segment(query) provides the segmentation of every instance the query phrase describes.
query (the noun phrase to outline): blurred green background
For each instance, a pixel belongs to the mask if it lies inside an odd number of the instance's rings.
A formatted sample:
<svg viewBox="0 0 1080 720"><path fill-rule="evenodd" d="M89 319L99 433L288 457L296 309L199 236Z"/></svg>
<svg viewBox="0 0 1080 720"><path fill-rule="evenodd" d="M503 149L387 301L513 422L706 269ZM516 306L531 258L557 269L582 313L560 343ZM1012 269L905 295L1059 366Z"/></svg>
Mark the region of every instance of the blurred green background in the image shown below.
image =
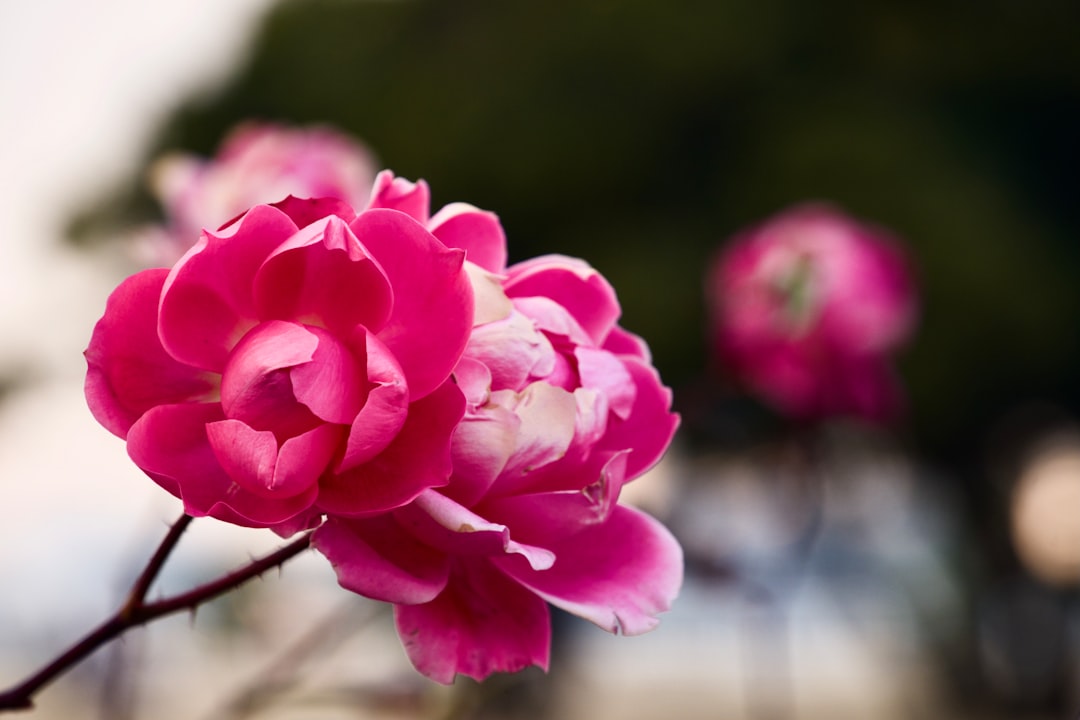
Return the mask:
<svg viewBox="0 0 1080 720"><path fill-rule="evenodd" d="M920 447L945 459L974 451L993 421L1037 398L1075 410L1080 397L1080 293L1073 278L1080 267L1077 128L1080 124L1080 4L1062 1L830 2L808 4L792 0L636 2L550 0L530 3L305 0L284 3L270 15L246 65L220 94L185 101L147 156L178 147L210 155L230 126L244 118L335 124L369 142L387 168L431 182L435 206L459 199L498 212L508 232L512 260L552 251L585 257L612 280L624 305L624 324L648 338L665 379L678 389L693 386L707 368L703 271L715 250L730 234L795 202L819 198L893 230L908 242L918 270L923 309L919 336L900 361L911 402L910 431ZM116 215L150 217L154 208L137 177L110 210L79 219L80 230Z"/></svg>

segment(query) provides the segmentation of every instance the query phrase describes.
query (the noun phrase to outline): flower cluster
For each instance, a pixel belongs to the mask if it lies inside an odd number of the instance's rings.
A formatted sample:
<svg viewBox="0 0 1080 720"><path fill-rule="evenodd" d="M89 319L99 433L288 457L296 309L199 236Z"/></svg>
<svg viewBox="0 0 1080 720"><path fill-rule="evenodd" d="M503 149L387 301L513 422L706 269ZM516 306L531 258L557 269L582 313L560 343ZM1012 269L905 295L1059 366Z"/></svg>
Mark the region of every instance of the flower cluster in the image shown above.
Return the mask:
<svg viewBox="0 0 1080 720"><path fill-rule="evenodd" d="M297 199L253 206L220 230L207 230L171 269L148 269L124 281L112 294L87 350L86 398L96 419L127 442L129 455L153 480L183 501L185 512L288 534L315 527L312 543L332 564L343 588L394 604L398 630L413 665L431 678L448 683L459 673L477 678L549 662L549 602L610 630L633 634L651 629L676 595L682 579L681 550L658 521L618 502L622 486L648 470L665 451L677 426L669 392L653 369L645 342L618 326L619 304L605 278L581 260L552 255L507 267L505 236L496 215L459 202L430 215L427 184L407 182L385 171L377 176L362 210L333 198Z"/></svg>
<svg viewBox="0 0 1080 720"><path fill-rule="evenodd" d="M878 422L895 419L902 405L902 395L891 366L891 354L909 338L915 321L915 295L907 261L898 244L885 231L865 226L825 206L801 206L790 210L734 239L715 260L708 282L712 314L714 349L739 380L784 414L803 419L817 419L840 415L851 415Z"/></svg>

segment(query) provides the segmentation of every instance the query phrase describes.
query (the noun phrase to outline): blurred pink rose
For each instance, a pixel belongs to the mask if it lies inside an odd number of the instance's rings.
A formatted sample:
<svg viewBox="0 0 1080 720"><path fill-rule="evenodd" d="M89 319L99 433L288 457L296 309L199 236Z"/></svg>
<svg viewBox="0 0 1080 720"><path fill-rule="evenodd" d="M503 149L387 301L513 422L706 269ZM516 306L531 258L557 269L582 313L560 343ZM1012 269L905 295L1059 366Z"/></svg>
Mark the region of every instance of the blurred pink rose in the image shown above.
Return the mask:
<svg viewBox="0 0 1080 720"><path fill-rule="evenodd" d="M708 280L715 349L739 380L781 412L800 419L851 415L878 422L894 419L902 408L902 392L891 366L891 354L910 337L915 323L916 297L906 257L896 242L885 231L861 224L826 206L798 206L735 238L719 255Z"/></svg>
<svg viewBox="0 0 1080 720"><path fill-rule="evenodd" d="M161 204L165 215L165 225L145 234L143 238L153 258L169 265L182 254L201 230L218 228L253 206L275 202L289 195L301 198L337 198L357 209L366 205L376 169L372 155L367 148L352 138L328 127L297 128L267 123L247 122L236 127L224 140L216 156L210 159L179 153L165 155L154 164L151 174L151 189Z"/></svg>
<svg viewBox="0 0 1080 720"><path fill-rule="evenodd" d="M464 396L450 376L466 345L475 312L463 251L448 248L406 214L374 207L358 214L338 199L301 200L291 197L273 205L257 205L220 231L204 233L172 269L149 269L127 279L112 294L87 349L86 395L93 414L106 428L126 440L129 455L156 483L183 500L185 512L251 526L278 526L286 533L317 521L320 513L374 514L407 504L430 487L447 484L451 469L451 437L465 410Z"/></svg>
<svg viewBox="0 0 1080 720"><path fill-rule="evenodd" d="M671 393L661 382L643 341L615 324L621 312L613 289L601 275L581 260L553 255L506 267L505 238L496 216L462 204L448 206L429 219L427 185L406 182L386 173L377 179L372 204L398 208L412 215L448 246L465 248L476 301L472 335L452 377L466 397L466 412L452 439L453 475L448 486L424 490L413 502L379 518L336 512L315 532L314 545L330 559L343 586L365 596L395 603L397 628L411 660L423 674L446 684L458 673L481 679L497 671L516 671L533 664L547 668L550 640L549 602L613 632L642 633L656 626L656 614L668 609L683 579L680 545L660 523L640 511L617 504L621 487L654 465L669 445L679 419L670 412Z"/></svg>

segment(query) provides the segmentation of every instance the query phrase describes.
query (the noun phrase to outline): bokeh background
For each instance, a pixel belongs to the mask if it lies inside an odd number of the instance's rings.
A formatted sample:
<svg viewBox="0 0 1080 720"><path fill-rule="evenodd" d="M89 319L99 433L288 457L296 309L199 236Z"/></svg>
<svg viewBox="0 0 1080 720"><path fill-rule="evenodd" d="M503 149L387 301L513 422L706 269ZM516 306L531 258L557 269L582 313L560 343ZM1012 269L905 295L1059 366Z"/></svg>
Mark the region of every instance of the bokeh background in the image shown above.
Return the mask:
<svg viewBox="0 0 1080 720"><path fill-rule="evenodd" d="M1080 331L1080 140L1080 5L1065 0L898 2L764 0L486 3L469 0L241 0L143 5L113 0L97 8L53 0L0 8L0 178L7 228L1 241L0 471L0 685L23 674L107 611L175 508L124 462L122 445L92 423L79 395L82 350L111 286L136 267L125 245L133 228L160 216L144 182L147 166L165 150L211 154L227 131L241 119L332 124L364 140L395 173L430 182L435 207L460 199L500 214L514 260L555 251L587 258L619 291L626 326L647 338L684 421L677 446L641 501L665 517L687 545L690 579L682 600L650 638L611 640L567 620L551 675L527 674L483 692L464 683L448 694L409 679L398 651L371 627L321 656L355 659L331 674L295 662L293 717L422 716L450 696L462 717L889 718L1068 717L1080 707L1080 622L1074 588L1080 581ZM916 268L921 306L918 334L898 361L910 408L901 426L879 431L840 422L815 435L815 474L825 478L807 490L800 447L782 420L739 393L709 353L703 279L710 260L730 235L796 202L827 200L904 238ZM104 717L192 717L168 702L161 677L195 663L242 667L251 652L281 652L340 597L314 562L208 614L146 633L138 663L101 660L59 692L72 703L91 694ZM172 582L236 563L263 546L248 533L206 530ZM229 674L206 678L195 703L211 715L230 695ZM122 689L99 694L102 677Z"/></svg>

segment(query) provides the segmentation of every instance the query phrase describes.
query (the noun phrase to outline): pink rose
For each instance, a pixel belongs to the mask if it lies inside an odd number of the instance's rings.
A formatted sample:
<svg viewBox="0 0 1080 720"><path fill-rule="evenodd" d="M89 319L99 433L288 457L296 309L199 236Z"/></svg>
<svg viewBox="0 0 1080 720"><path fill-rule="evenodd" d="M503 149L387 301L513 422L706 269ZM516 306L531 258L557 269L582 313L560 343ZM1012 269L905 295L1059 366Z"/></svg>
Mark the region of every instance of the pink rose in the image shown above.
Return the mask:
<svg viewBox="0 0 1080 720"><path fill-rule="evenodd" d="M87 349L86 395L93 414L107 429L127 440L128 455L156 482L183 501L186 513L252 526L279 526L285 533L316 521L323 512L368 516L407 504L430 487L446 485L451 471L451 437L465 410L464 396L450 376L466 345L475 309L463 251L448 248L406 213L374 207L357 214L345 203L333 199L302 200L291 197L273 205L257 205L220 231L206 232L172 269L148 269L129 278L113 292Z"/></svg>
<svg viewBox="0 0 1080 720"><path fill-rule="evenodd" d="M211 159L177 153L164 156L153 166L151 186L165 213L166 226L144 238L153 244L152 253L170 263L180 256L203 228L217 228L255 205L275 202L289 195L304 198L336 198L357 209L366 205L375 173L375 165L370 151L355 140L328 127L294 128L275 124L248 122L236 127L225 139L215 157Z"/></svg>
<svg viewBox="0 0 1080 720"><path fill-rule="evenodd" d="M832 209L818 205L793 208L731 241L713 265L708 284L712 310L715 349L737 378L781 412L799 418L819 418L847 414L882 422L896 417L902 404L902 395L890 363L890 355L910 337L915 323L915 294L906 259L900 247L882 230L862 225Z"/></svg>
<svg viewBox="0 0 1080 720"><path fill-rule="evenodd" d="M395 179L387 173L377 179L372 202L408 212L450 247L465 248L476 302L474 328L452 377L466 397L466 412L452 439L453 474L447 486L423 490L410 504L375 518L333 513L315 533L313 544L332 561L342 586L365 596L395 603L397 628L411 660L422 673L447 684L458 673L481 679L496 671L516 671L533 664L547 668L550 639L549 602L613 632L642 633L656 626L656 614L668 609L683 579L680 545L662 525L640 511L617 504L622 486L648 470L667 449L679 419L670 412L671 394L653 369L645 342L616 325L621 309L608 281L583 261L553 254L506 268L505 238L496 216L462 204L451 205L429 218L427 185Z"/></svg>

